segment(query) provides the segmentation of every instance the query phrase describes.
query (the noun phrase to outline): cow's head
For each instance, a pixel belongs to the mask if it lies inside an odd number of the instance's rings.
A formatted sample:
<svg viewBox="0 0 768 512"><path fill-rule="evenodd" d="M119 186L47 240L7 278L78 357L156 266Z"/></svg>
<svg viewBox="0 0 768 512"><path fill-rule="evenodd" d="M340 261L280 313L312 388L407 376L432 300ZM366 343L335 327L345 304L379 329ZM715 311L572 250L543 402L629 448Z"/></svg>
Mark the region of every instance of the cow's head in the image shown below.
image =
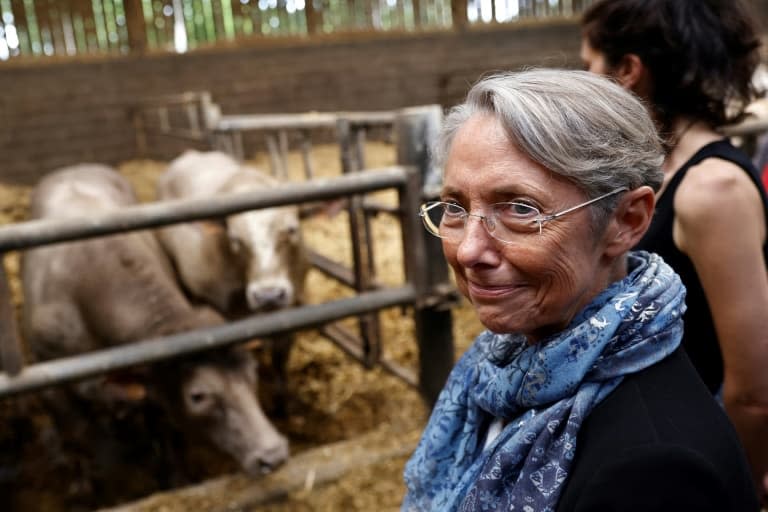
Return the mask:
<svg viewBox="0 0 768 512"><path fill-rule="evenodd" d="M176 391L182 394L178 400L186 427L202 434L210 440L214 446L233 457L248 474L257 475L268 472L283 463L289 456L289 445L287 439L280 434L264 413L256 393L257 383L256 363L249 351L239 348L209 354L183 362L177 369Z"/></svg>
<svg viewBox="0 0 768 512"><path fill-rule="evenodd" d="M249 308L253 311L271 310L294 305L300 302L307 268L306 257L302 241L298 211L297 207L280 207L247 212L231 216L227 220L230 249L245 269L245 295Z"/></svg>

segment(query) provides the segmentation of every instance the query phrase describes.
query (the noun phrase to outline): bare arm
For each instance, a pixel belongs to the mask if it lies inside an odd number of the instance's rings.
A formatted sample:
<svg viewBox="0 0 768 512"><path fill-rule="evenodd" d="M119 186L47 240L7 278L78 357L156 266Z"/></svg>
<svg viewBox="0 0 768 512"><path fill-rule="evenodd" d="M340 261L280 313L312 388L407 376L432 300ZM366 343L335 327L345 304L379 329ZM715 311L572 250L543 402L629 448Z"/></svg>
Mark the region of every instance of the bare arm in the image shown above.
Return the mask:
<svg viewBox="0 0 768 512"><path fill-rule="evenodd" d="M762 486L763 476L768 470L768 275L762 251L766 233L762 203L758 191L743 171L738 170L734 164L717 159L708 159L689 171L678 190L675 200L675 243L693 262L709 303L724 360L724 381L723 396L726 409L747 452L756 484Z"/></svg>

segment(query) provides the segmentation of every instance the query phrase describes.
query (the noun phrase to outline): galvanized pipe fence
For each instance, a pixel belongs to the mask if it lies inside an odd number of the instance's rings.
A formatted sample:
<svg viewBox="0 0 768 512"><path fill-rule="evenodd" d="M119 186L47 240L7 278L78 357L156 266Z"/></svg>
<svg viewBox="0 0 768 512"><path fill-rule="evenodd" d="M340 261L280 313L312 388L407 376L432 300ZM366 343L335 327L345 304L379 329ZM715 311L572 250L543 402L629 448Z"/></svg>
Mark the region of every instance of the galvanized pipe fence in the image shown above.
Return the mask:
<svg viewBox="0 0 768 512"><path fill-rule="evenodd" d="M432 198L438 193L441 179L428 156L428 150L442 122L442 108L436 104L391 111L349 111L224 115L208 91L194 91L141 101L133 107L138 152L143 153L147 148L146 142L150 136L162 144L163 138L186 139L228 153L242 162L249 150L244 143L248 134L264 137L272 174L281 179L287 179L289 140L298 141L302 159L304 179L312 180L315 174L312 158L312 134L327 134L331 132L339 147L342 174L355 173L367 167L365 147L369 132L373 131L397 142L398 163L418 166L422 200ZM400 210L356 194L346 200L352 251L353 266L349 269L313 251L309 253L311 262L327 275L358 292L378 288L370 220L381 213L398 215ZM429 368L419 380L381 358L381 338L377 313L358 316L358 336L339 324L322 326L319 332L369 368L380 363L412 384L431 379ZM433 279L440 286L431 286L434 304L453 304L456 298L448 282L447 271L440 271ZM424 256L430 258L434 268L445 268L439 244L434 240L426 240L434 249ZM306 204L301 207L302 216L311 215L318 205ZM450 324L450 319L440 315L428 324ZM452 337L448 330L434 336L439 339ZM443 371L439 369L434 377L438 382ZM416 275L426 275L427 267Z"/></svg>
<svg viewBox="0 0 768 512"><path fill-rule="evenodd" d="M43 245L228 215L249 210L353 196L348 205L351 221L355 265L350 269L315 254L312 261L320 270L358 292L354 298L256 315L220 326L161 337L75 356L24 366L18 338L0 349L4 372L0 374L0 398L85 378L132 366L150 363L246 341L255 337L315 327L348 354L369 367L377 365L417 387L428 402L434 401L453 363L453 346L450 311L455 295L447 277L447 268L439 250L439 242L427 236L419 223L418 206L425 199L424 176L435 171L430 167L425 138L433 135L441 114L439 107L422 107L400 112L393 123L401 135L398 139L398 166L364 171L359 136L350 139L349 131L340 141L343 145L354 139L358 144L342 150L345 173L342 177L286 184L270 189L207 199L177 200L131 206L117 212L86 219L36 220L0 227L0 253ZM375 281L368 215L383 212L397 216L401 223L406 282L401 287L383 288ZM420 356L418 375L382 357L377 311L392 306L413 306ZM362 194L389 188L398 189L399 206L378 209L359 200ZM332 321L357 315L361 334L357 336ZM16 350L7 349L15 343Z"/></svg>

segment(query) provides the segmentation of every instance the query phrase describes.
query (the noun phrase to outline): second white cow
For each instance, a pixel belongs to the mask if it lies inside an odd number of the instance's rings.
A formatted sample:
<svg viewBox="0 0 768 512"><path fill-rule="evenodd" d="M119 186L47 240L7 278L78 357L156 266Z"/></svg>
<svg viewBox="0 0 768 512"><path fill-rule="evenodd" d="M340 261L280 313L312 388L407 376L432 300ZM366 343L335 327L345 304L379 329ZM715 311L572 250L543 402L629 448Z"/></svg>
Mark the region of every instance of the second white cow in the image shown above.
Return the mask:
<svg viewBox="0 0 768 512"><path fill-rule="evenodd" d="M244 212L227 217L225 222L203 221L173 225L159 230L159 236L162 244L173 260L183 284L193 297L211 304L224 314L233 315L247 311L255 312L272 310L299 304L301 300L305 278L308 266L301 236L298 209L292 205ZM158 195L160 199L202 198L269 188L274 187L278 181L254 168L242 165L225 153L188 150L171 162L158 181Z"/></svg>

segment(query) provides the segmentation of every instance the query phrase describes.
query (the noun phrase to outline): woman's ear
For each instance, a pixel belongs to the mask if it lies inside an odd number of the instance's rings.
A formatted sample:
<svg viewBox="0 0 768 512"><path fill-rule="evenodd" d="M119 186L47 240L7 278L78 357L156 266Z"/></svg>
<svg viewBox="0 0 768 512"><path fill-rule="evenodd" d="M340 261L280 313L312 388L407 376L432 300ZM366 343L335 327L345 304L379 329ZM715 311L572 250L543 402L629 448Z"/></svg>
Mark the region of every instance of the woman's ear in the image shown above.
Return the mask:
<svg viewBox="0 0 768 512"><path fill-rule="evenodd" d="M651 78L648 70L639 56L631 53L623 56L617 65L613 69L611 73L620 84L624 88L633 92L639 96L645 98L649 97L650 91Z"/></svg>
<svg viewBox="0 0 768 512"><path fill-rule="evenodd" d="M605 255L612 257L616 257L632 249L641 239L650 225L655 207L655 194L652 188L647 186L641 186L623 194L614 212L613 217L606 232L606 240Z"/></svg>

